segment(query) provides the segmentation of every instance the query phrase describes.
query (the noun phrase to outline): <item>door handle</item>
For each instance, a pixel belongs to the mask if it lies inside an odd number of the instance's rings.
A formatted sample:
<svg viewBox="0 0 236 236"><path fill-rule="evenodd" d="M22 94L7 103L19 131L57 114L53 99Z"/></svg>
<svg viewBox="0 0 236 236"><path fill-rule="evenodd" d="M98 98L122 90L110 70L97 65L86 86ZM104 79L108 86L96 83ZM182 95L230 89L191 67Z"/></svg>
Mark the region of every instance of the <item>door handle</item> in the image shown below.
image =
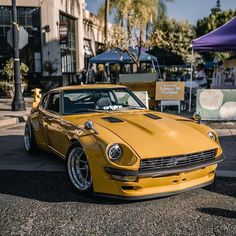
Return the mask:
<svg viewBox="0 0 236 236"><path fill-rule="evenodd" d="M53 121L55 119L51 118L47 118L44 120L49 121Z"/></svg>

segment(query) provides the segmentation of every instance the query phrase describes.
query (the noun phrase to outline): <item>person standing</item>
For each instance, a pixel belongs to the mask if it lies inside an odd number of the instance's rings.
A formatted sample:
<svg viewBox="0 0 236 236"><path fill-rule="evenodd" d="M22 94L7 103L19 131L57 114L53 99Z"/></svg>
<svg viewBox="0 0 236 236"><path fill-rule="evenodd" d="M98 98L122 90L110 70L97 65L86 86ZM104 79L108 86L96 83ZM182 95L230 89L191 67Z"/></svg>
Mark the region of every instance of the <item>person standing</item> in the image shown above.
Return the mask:
<svg viewBox="0 0 236 236"><path fill-rule="evenodd" d="M206 75L204 69L204 64L200 63L202 64L198 64L196 70L197 68L197 72L195 77L195 81L198 83L199 87L205 87L207 86L207 82Z"/></svg>
<svg viewBox="0 0 236 236"><path fill-rule="evenodd" d="M88 83L90 84L94 84L95 82L95 72L93 68L93 65L90 65L88 70L87 75Z"/></svg>

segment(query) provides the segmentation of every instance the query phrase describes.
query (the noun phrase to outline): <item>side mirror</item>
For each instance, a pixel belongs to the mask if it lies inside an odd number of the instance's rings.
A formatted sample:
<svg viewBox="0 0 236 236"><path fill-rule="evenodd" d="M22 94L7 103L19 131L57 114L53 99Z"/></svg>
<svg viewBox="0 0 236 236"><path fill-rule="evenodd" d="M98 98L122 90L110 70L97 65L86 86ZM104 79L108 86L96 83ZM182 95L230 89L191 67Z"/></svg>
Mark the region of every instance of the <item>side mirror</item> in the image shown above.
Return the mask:
<svg viewBox="0 0 236 236"><path fill-rule="evenodd" d="M84 128L87 130L93 130L94 128L93 122L91 121L87 121L86 123L85 121Z"/></svg>
<svg viewBox="0 0 236 236"><path fill-rule="evenodd" d="M90 131L92 131L93 130L96 135L97 133L97 132L94 128L93 122L92 121L88 121L86 122L85 122L84 126L85 130Z"/></svg>
<svg viewBox="0 0 236 236"><path fill-rule="evenodd" d="M192 118L193 118L193 120L197 122L199 125L201 122L201 117L200 113L196 112L195 112Z"/></svg>

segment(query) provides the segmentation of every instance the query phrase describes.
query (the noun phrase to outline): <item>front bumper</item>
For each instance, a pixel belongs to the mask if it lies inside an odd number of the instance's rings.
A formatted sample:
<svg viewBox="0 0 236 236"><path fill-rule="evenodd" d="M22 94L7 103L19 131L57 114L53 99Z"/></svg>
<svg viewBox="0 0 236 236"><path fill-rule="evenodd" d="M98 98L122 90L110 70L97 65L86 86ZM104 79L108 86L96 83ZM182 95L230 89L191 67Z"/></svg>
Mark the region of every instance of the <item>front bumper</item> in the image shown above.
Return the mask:
<svg viewBox="0 0 236 236"><path fill-rule="evenodd" d="M99 196L103 196L120 199L133 200L147 199L159 197L167 196L179 193L206 186L210 184L214 181L216 167L217 169L217 162L218 163L224 160L224 156L219 156L213 161L172 169L145 171L133 171L117 169L105 167L105 169L101 167L96 166L96 171L99 171L99 175L96 176L100 178L94 178L94 190L95 194ZM113 178L112 175L129 176L136 176L138 180L127 182L119 180Z"/></svg>
<svg viewBox="0 0 236 236"><path fill-rule="evenodd" d="M165 197L182 193L193 190L200 188L206 187L214 182L214 179L210 181L205 183L201 184L188 188L182 190L166 192L159 193L155 194L151 194L139 196L129 196L117 195L101 193L95 193L96 196L101 197L107 197L120 200L128 200L132 201L139 200L143 200L156 198Z"/></svg>

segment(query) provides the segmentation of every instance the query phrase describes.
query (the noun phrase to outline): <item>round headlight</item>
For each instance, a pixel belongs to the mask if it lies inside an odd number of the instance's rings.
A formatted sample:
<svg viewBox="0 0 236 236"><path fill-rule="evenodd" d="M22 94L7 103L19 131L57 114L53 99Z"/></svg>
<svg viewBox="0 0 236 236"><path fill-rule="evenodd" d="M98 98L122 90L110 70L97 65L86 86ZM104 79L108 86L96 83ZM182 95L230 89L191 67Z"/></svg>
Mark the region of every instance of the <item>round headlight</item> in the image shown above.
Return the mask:
<svg viewBox="0 0 236 236"><path fill-rule="evenodd" d="M108 156L110 159L110 160L114 161L118 160L121 156L122 152L121 147L117 144L115 144L111 146L108 151Z"/></svg>
<svg viewBox="0 0 236 236"><path fill-rule="evenodd" d="M214 133L210 131L208 134L208 135L210 138L211 139L214 141L216 141L216 137Z"/></svg>

